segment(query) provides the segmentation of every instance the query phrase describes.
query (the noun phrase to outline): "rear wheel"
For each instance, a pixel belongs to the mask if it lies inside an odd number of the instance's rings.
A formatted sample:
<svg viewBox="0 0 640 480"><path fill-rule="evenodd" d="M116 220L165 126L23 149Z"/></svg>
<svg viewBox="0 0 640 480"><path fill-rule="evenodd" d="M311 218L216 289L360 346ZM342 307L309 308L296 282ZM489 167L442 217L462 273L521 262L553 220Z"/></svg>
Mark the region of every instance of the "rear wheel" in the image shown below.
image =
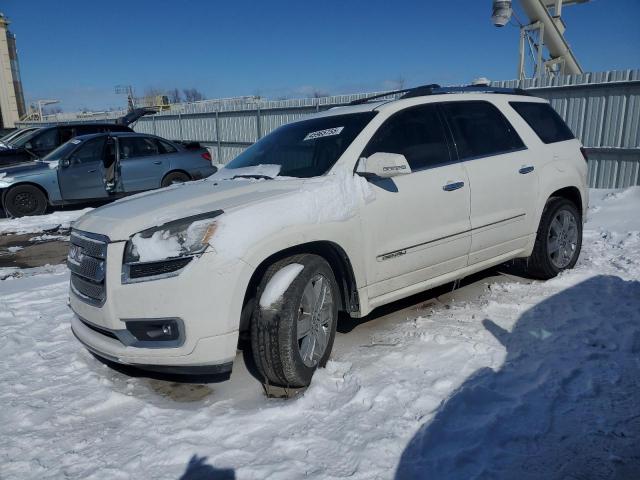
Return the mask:
<svg viewBox="0 0 640 480"><path fill-rule="evenodd" d="M32 185L18 185L7 191L4 198L4 208L7 214L12 217L20 217L45 214L48 204L47 199L44 193L38 188Z"/></svg>
<svg viewBox="0 0 640 480"><path fill-rule="evenodd" d="M339 292L331 267L323 258L316 255L304 254L290 257L275 263L267 269L258 287L256 299L260 299L273 276L284 267L291 264L301 264L303 268L294 279L281 297L267 307L261 306L260 301L256 301L251 324L251 337L254 360L258 369L269 384L285 387L303 387L309 385L315 370L325 365L330 355L334 340L338 315Z"/></svg>
<svg viewBox="0 0 640 480"><path fill-rule="evenodd" d="M191 178L186 173L182 172L169 172L163 179L161 185L162 187L166 187L178 183L183 183L189 181Z"/></svg>
<svg viewBox="0 0 640 480"><path fill-rule="evenodd" d="M567 199L556 197L549 199L544 209L537 235L533 252L527 263L527 273L536 278L547 279L554 277L563 270L573 268L578 260L582 242L582 218L576 206Z"/></svg>

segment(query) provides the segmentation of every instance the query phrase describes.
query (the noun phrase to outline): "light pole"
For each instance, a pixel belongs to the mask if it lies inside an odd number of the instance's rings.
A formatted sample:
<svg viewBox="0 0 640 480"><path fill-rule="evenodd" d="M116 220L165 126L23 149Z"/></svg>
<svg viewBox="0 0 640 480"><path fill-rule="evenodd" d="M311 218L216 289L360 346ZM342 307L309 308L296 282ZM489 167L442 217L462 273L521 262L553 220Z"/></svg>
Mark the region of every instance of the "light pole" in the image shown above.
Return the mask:
<svg viewBox="0 0 640 480"><path fill-rule="evenodd" d="M38 100L37 103L38 107L39 117L41 121L43 120L43 116L42 107L47 105L60 103L60 101L58 100Z"/></svg>

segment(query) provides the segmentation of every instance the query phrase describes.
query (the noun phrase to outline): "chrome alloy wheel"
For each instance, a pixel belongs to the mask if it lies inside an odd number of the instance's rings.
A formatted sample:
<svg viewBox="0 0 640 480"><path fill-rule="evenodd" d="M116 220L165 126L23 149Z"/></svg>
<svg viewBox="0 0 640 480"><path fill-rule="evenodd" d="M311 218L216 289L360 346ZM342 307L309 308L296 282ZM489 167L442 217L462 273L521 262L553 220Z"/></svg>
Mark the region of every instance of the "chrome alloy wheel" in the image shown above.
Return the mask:
<svg viewBox="0 0 640 480"><path fill-rule="evenodd" d="M331 333L333 318L333 299L331 286L329 280L320 274L316 274L305 286L298 310L297 329L297 335L299 351L303 362L306 366L312 368L318 365L320 359L324 356Z"/></svg>
<svg viewBox="0 0 640 480"><path fill-rule="evenodd" d="M567 267L571 262L576 252L578 239L578 227L577 220L572 212L561 208L551 222L547 238L547 251L550 259L554 266L560 269Z"/></svg>

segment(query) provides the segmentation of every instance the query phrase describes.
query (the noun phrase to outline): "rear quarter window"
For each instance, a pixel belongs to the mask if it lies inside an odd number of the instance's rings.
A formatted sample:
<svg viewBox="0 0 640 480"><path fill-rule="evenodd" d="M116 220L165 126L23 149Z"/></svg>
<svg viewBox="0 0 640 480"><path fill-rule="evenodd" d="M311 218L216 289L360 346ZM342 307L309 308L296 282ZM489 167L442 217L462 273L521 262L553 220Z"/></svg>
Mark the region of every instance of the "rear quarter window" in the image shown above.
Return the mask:
<svg viewBox="0 0 640 480"><path fill-rule="evenodd" d="M554 109L548 103L518 102L509 102L512 107L526 122L534 131L543 143L548 144L574 139L575 137L573 133Z"/></svg>

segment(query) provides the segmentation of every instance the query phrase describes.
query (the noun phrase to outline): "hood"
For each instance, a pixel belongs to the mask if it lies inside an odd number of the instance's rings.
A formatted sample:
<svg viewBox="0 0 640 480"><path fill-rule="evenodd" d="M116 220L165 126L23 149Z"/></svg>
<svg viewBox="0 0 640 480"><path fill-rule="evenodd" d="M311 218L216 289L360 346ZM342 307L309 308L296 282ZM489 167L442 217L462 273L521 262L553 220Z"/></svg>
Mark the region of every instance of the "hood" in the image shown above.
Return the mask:
<svg viewBox="0 0 640 480"><path fill-rule="evenodd" d="M208 179L175 185L163 189L147 192L120 200L90 212L74 223L73 227L84 231L106 235L113 241L126 240L132 235L145 229L190 216L217 210L229 210L257 203L266 199L286 194L299 189L304 180L295 178L287 178L280 180L216 180Z"/></svg>
<svg viewBox="0 0 640 480"><path fill-rule="evenodd" d="M25 150L24 149L5 144L2 144L5 146L2 148L0 148L0 156L5 156L14 155L20 152L24 152Z"/></svg>
<svg viewBox="0 0 640 480"><path fill-rule="evenodd" d="M5 167L0 167L0 176L9 177L13 178L18 177L40 173L40 172L49 170L52 168L49 162L35 161L30 162L25 162Z"/></svg>

